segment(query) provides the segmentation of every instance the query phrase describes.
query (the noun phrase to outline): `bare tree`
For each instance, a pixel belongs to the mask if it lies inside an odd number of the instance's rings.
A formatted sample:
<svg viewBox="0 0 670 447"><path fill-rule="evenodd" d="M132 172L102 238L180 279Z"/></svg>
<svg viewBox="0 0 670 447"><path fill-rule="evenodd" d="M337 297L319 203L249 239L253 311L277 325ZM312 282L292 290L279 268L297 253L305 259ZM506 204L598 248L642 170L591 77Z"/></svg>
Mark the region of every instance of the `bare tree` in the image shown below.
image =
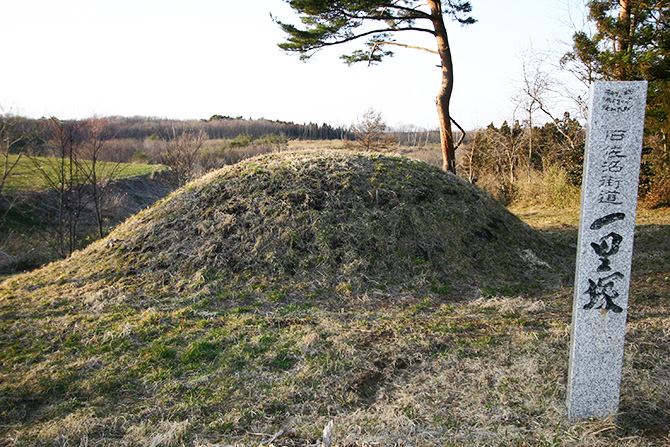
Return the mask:
<svg viewBox="0 0 670 447"><path fill-rule="evenodd" d="M527 113L529 125L528 158L528 173L530 174L533 152L532 130L533 126L533 112L539 110L554 123L557 129L569 143L573 151L578 144L574 136L565 131L559 120L551 110L557 98L566 96L575 101L574 95L567 95L563 94L567 89L551 74L557 70L547 66L549 56L545 53L538 53L531 50L525 57L522 66L522 80L520 90L519 106ZM577 104L585 117L585 114L580 95Z"/></svg>
<svg viewBox="0 0 670 447"><path fill-rule="evenodd" d="M0 180L0 221L3 222L19 199L19 195L15 190L10 194L6 194L6 188L8 181L24 154L24 145L25 135L21 132L17 132L13 125L12 118L9 114L0 115L0 160L2 163L2 170ZM13 230L8 230L0 244L0 248L4 249L7 242L13 233ZM11 262L15 260L15 257L0 250L0 254L5 258Z"/></svg>
<svg viewBox="0 0 670 447"><path fill-rule="evenodd" d="M95 118L81 122L82 143L80 157L77 158L77 162L84 178L90 189L89 194L93 207L99 238L104 237L104 205L108 195L108 186L113 179L118 177L124 166L119 162L102 162L108 142L113 136L109 128L107 119L99 118Z"/></svg>
<svg viewBox="0 0 670 447"><path fill-rule="evenodd" d="M469 144L465 146L463 153L463 158L461 164L461 169L465 174L469 182L473 184L477 182L478 178L478 172L479 168L476 161L477 152L478 148L474 141ZM475 136L479 135L480 131L476 131Z"/></svg>
<svg viewBox="0 0 670 447"><path fill-rule="evenodd" d="M74 121L63 121L53 118L49 122L49 128L50 138L47 143L53 157L48 158L30 156L34 167L41 177L44 183L51 192L44 195L52 200L46 200L43 204L45 216L50 216L52 220L46 231L49 236L46 240L60 257L68 257L78 246L79 236L78 231L79 220L86 205L85 190L85 182L86 176L81 167L80 154L82 139L82 123Z"/></svg>
<svg viewBox="0 0 670 447"><path fill-rule="evenodd" d="M525 143L525 134L517 121L511 128L506 121L498 130L492 123L485 129L477 133L473 142L471 169L478 169L490 171L503 190L509 189L516 179L516 173L523 159L523 151Z"/></svg>
<svg viewBox="0 0 670 447"><path fill-rule="evenodd" d="M372 108L368 108L358 120L351 128L355 136L355 146L365 151L373 151L382 152L388 150L393 143L393 137L387 133L387 126L381 113Z"/></svg>
<svg viewBox="0 0 670 447"><path fill-rule="evenodd" d="M527 117L527 141L528 145L527 164L527 181L531 182L531 177L533 154L533 114L541 107L537 100L543 96L547 86L547 80L543 73L539 69L536 64L533 68L529 65L527 60L523 61L523 82L521 90L523 94L520 97L518 106L523 109Z"/></svg>
<svg viewBox="0 0 670 447"><path fill-rule="evenodd" d="M23 134L15 132L11 120L11 116L3 115L0 118L0 153L2 164L2 169L0 181L0 196L5 204L5 208L2 215L3 220L16 202L16 196L10 198L5 195L5 189L9 178L16 167L19 163L24 154L23 149L19 144L24 138Z"/></svg>
<svg viewBox="0 0 670 447"><path fill-rule="evenodd" d="M203 130L190 130L184 126L179 130L173 126L170 131L170 134L162 141L159 159L161 163L169 167L175 184L180 186L196 177L198 173L198 162L204 144L207 138Z"/></svg>

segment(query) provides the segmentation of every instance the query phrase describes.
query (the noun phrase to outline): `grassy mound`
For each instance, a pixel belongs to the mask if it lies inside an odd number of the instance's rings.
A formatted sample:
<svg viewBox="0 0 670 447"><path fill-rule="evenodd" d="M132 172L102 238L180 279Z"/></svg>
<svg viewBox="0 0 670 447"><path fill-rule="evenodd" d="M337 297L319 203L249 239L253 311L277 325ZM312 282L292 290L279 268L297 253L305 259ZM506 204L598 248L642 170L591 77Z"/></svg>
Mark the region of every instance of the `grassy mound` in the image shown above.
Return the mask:
<svg viewBox="0 0 670 447"><path fill-rule="evenodd" d="M123 224L108 239L36 275L42 279L55 278L87 288L122 284L125 295L131 287L134 300L156 304L162 300L174 301L175 295L196 299L211 298L219 307L248 305L263 297L275 301L287 299L301 303L321 297L340 306L332 297L387 297L411 293L436 293L458 298L475 298L480 291L514 287L533 278L536 286L555 275L557 249L482 191L456 177L422 163L403 159L345 153L304 152L260 157L216 172L183 188L158 205Z"/></svg>
<svg viewBox="0 0 670 447"><path fill-rule="evenodd" d="M621 438L624 445L661 445L668 429L670 376L663 367L670 348L662 335L667 317L667 228L658 228L648 259L648 272L638 280L644 291L636 299L644 310L630 326L633 358L627 359L621 407L629 413L620 427L611 421L570 424L563 418L569 325L570 290L548 287L569 265L555 246L565 237L544 239L475 187L424 164L402 159L344 153L297 153L261 157L218 171L184 188L126 222L107 238L65 260L0 284L0 445L75 446L204 446L273 444L277 446L315 445L326 423L335 421L335 445L611 445ZM484 294L495 298L463 299Z"/></svg>

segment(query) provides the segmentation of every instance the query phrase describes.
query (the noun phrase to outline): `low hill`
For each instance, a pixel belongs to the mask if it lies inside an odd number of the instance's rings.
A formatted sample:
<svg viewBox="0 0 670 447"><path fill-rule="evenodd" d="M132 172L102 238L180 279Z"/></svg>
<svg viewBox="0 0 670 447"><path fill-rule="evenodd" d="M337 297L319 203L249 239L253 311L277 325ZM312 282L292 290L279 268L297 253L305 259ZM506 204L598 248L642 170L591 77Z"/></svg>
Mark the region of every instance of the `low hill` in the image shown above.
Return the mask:
<svg viewBox="0 0 670 447"><path fill-rule="evenodd" d="M570 277L564 245L531 229L476 187L428 165L406 159L344 152L300 152L263 156L222 169L188 185L122 224L108 237L64 260L4 282L0 287L0 445L183 446L260 445L314 445L328 421L334 420L336 445L552 445L552 438L576 441L569 445L608 445L612 439L631 433L588 423L566 425L562 419L563 377L567 362L568 292L560 288ZM662 390L667 377L654 383ZM659 409L660 422L668 412Z"/></svg>
<svg viewBox="0 0 670 447"><path fill-rule="evenodd" d="M324 296L329 303L332 296L368 295L370 299L376 296L396 296L403 293L437 293L459 299L475 298L482 288L511 287L534 278L538 285L556 275L558 250L485 193L461 179L420 162L381 156L319 151L286 153L261 157L219 170L177 191L162 202L125 223L104 240L58 264L36 273L37 278L56 276L70 283L85 277L82 289L105 287L117 282L133 285L135 299L156 306L164 300L174 302L175 295L211 296L218 306L247 304L268 293L303 302L306 296ZM216 298L241 293L249 295L247 300Z"/></svg>

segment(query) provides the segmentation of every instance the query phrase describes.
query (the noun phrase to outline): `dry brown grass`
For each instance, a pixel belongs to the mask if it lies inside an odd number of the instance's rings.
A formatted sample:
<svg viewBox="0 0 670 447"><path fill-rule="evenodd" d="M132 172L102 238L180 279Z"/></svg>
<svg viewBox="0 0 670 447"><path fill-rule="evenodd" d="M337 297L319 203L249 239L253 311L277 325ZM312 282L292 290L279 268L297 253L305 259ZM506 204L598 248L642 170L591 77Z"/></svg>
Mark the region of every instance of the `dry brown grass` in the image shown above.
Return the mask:
<svg viewBox="0 0 670 447"><path fill-rule="evenodd" d="M537 234L482 191L460 179L423 164L403 159L343 152L305 151L264 156L217 171L189 184L159 205L120 226L108 239L95 244L63 264L50 268L67 271L60 277L94 280L121 275L138 280L146 296L168 290L208 295L271 288L277 295L302 300L305 294L320 294L330 302L333 295L363 303L374 303L377 297L402 297L404 292L431 293L466 298L476 296L482 288L521 283L533 277L537 282L553 281L559 272L564 253ZM527 252L543 262L528 263Z"/></svg>
<svg viewBox="0 0 670 447"><path fill-rule="evenodd" d="M346 143L345 140L289 140L288 145L288 149L293 151L308 150L332 150L343 149Z"/></svg>
<svg viewBox="0 0 670 447"><path fill-rule="evenodd" d="M547 219L539 208L522 215L542 231L532 230L473 186L421 163L369 154L307 152L265 156L222 170L193 183L122 225L108 238L62 262L5 282L0 287L0 446L159 446L256 446L271 438L276 446L315 445L328 421L334 421L334 445L339 447L383 445L428 446L663 446L670 443L670 269L670 232L665 213L648 214L637 235L620 416L611 419L573 422L565 420L565 400L575 228L573 216L556 214Z"/></svg>

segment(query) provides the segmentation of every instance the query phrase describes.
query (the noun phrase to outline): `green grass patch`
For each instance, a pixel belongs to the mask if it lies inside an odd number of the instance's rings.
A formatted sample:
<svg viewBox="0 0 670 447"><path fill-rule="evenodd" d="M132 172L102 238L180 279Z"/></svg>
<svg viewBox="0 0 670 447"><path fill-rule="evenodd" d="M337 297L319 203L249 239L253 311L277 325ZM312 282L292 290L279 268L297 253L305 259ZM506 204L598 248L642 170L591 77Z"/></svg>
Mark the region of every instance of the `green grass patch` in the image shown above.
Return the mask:
<svg viewBox="0 0 670 447"><path fill-rule="evenodd" d="M49 182L45 180L45 175L55 179L60 168L61 160L57 158L43 157L30 157L22 156L10 174L4 188L7 193L14 193L24 191L38 191L50 188ZM101 178L121 179L141 176L164 170L165 166L157 165L103 162L98 161L96 169L98 174ZM91 171L91 161L81 161L85 171ZM9 164L14 164L19 156L9 155ZM69 173L70 169L69 161L66 160L64 166L65 173ZM5 156L0 154L0 163L5 164ZM85 181L81 179L75 179L75 183Z"/></svg>

